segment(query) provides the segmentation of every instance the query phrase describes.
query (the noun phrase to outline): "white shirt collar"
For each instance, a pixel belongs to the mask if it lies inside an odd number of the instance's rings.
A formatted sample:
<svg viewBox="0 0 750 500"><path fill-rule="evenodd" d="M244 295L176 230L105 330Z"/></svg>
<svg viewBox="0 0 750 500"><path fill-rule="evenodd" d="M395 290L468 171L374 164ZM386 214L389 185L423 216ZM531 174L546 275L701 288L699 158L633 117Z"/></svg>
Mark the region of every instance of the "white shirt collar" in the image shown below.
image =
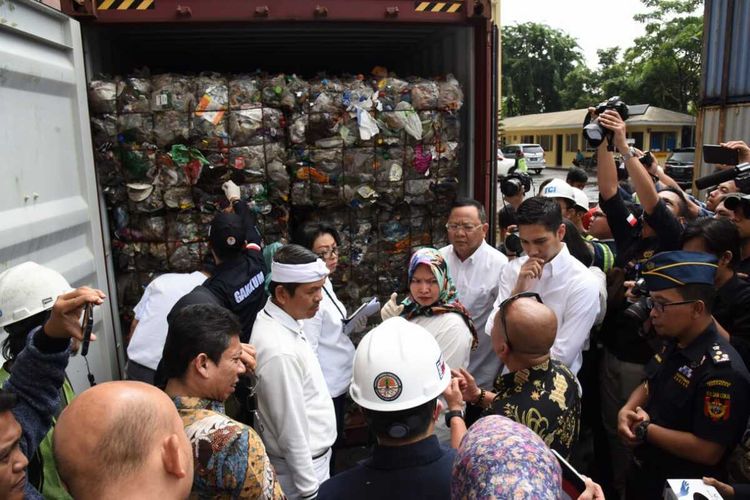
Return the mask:
<svg viewBox="0 0 750 500"><path fill-rule="evenodd" d="M482 252L486 251L486 246L488 246L486 240L482 240L482 242L478 248L468 257L463 261L459 257L455 250L455 246L451 245L451 250L459 261L459 262L473 262L476 258L480 257Z"/></svg>
<svg viewBox="0 0 750 500"><path fill-rule="evenodd" d="M550 270L550 277L562 272L568 267L571 255L565 243L562 243L562 248L554 258L548 263Z"/></svg>
<svg viewBox="0 0 750 500"><path fill-rule="evenodd" d="M303 323L293 318L284 310L273 302L271 298L269 297L263 310L273 319L285 327L296 333L301 333Z"/></svg>

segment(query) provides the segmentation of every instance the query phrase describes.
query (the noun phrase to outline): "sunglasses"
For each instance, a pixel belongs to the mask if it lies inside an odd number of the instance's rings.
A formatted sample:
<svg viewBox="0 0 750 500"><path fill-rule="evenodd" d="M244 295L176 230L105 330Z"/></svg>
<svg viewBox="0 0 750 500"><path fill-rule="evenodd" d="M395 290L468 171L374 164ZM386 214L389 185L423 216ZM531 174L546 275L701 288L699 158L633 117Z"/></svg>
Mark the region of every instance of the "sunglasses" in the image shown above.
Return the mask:
<svg viewBox="0 0 750 500"><path fill-rule="evenodd" d="M532 292L522 292L509 297L501 302L498 308L498 312L505 336L507 345L509 349L513 349L509 336L509 332L506 321L506 311L508 306L515 301L521 298L533 298L538 302L544 304L539 294Z"/></svg>

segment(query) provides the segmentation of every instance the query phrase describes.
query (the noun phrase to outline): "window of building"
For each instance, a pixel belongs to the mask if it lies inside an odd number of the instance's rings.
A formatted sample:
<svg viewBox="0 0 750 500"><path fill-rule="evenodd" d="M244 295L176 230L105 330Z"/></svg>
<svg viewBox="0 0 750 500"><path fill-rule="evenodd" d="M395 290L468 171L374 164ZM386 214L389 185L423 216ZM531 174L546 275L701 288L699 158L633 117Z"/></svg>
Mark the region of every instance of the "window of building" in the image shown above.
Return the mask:
<svg viewBox="0 0 750 500"><path fill-rule="evenodd" d="M672 151L676 146L676 134L673 132L652 132L650 139L650 151Z"/></svg>
<svg viewBox="0 0 750 500"><path fill-rule="evenodd" d="M566 134L565 139L565 152L576 152L579 148L579 134Z"/></svg>
<svg viewBox="0 0 750 500"><path fill-rule="evenodd" d="M522 135L521 138L520 143L534 143L534 139L533 135Z"/></svg>
<svg viewBox="0 0 750 500"><path fill-rule="evenodd" d="M643 132L634 132L630 134L628 134L634 141L634 142L633 146L638 149L643 151L644 149L643 144L644 136Z"/></svg>
<svg viewBox="0 0 750 500"><path fill-rule="evenodd" d="M538 144L546 151L552 151L553 149L553 136L551 135L540 135L539 137ZM531 142L533 141L528 141Z"/></svg>

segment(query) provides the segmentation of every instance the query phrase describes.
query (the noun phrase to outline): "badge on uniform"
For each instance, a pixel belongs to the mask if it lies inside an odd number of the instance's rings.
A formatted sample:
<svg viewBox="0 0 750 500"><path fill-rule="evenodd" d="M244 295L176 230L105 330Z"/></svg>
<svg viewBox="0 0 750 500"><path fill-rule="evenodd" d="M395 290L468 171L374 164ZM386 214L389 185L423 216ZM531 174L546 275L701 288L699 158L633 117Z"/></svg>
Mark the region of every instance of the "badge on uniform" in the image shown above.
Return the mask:
<svg viewBox="0 0 750 500"><path fill-rule="evenodd" d="M707 393L704 399L704 414L713 421L715 422L728 420L730 415L730 400L727 394Z"/></svg>

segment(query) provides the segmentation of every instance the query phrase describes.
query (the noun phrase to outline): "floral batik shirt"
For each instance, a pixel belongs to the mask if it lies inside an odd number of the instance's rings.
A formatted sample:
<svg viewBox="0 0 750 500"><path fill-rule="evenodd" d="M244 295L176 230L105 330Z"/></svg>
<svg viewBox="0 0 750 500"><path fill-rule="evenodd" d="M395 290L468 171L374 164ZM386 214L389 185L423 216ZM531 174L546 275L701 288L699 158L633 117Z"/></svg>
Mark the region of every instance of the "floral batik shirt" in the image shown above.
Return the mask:
<svg viewBox="0 0 750 500"><path fill-rule="evenodd" d="M182 419L185 431L192 446L194 465L194 478L191 499L215 499L232 498L255 499L277 499L285 498L260 438L251 427L233 420L225 415L224 405L216 401L192 397L174 397L173 400Z"/></svg>
<svg viewBox="0 0 750 500"><path fill-rule="evenodd" d="M551 359L533 367L498 376L495 383L496 396L487 413L504 416L528 427L543 439L547 445L565 457L569 457L572 445L576 442L579 432L581 407L576 378L568 368L559 361Z"/></svg>

